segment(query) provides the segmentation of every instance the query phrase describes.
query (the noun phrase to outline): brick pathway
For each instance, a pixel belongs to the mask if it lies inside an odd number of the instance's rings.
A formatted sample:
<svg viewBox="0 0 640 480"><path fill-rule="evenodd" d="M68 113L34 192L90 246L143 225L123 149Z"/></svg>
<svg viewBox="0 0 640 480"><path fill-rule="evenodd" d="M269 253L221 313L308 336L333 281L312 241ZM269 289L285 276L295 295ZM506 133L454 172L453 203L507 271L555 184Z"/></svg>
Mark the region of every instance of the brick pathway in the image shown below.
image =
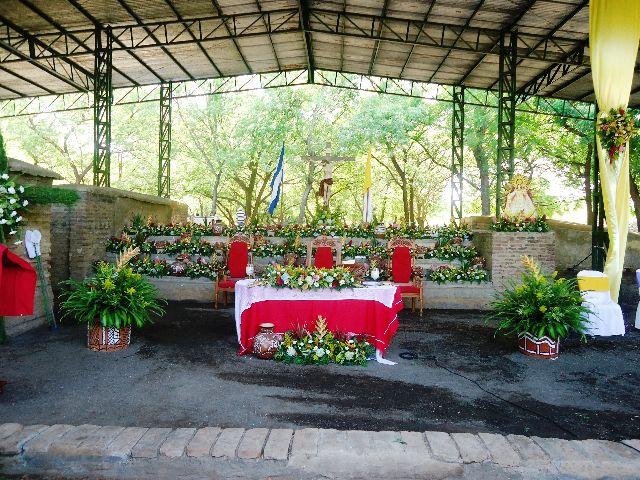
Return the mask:
<svg viewBox="0 0 640 480"><path fill-rule="evenodd" d="M0 471L7 474L61 475L65 477L135 479L214 478L272 478L285 479L346 478L425 479L470 478L504 479L513 478L536 479L577 478L640 478L640 439L617 442L594 440L570 441L558 439L479 433L338 431L325 429L205 428L151 428L84 425L22 425L15 423L0 424Z"/></svg>

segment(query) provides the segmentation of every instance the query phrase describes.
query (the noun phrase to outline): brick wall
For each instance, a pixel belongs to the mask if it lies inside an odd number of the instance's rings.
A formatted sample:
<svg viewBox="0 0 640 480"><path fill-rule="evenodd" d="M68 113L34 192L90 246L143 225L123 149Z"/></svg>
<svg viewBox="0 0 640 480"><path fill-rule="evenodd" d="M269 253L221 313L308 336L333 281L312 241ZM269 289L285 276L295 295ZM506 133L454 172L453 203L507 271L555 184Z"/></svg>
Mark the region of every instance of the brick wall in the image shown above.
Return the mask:
<svg viewBox="0 0 640 480"><path fill-rule="evenodd" d="M52 264L52 276L55 291L59 292L59 282L69 278L80 280L90 274L93 262L104 259L105 253L105 243L110 236L119 234L124 226L129 223L136 214L160 223L182 222L187 220L187 206L181 203L158 197L102 187L71 185L64 185L60 187L72 189L78 192L80 199L72 206L55 205L52 210L53 247L57 253Z"/></svg>
<svg viewBox="0 0 640 480"><path fill-rule="evenodd" d="M9 247L11 251L25 259L36 269L36 261L28 258L23 244L15 245L15 240L23 240L25 230L38 230L42 233L41 248L41 258L46 281L45 285L50 301L53 300L50 271L51 259L51 205L31 205L24 215L26 222L25 227L19 230L19 234L9 240ZM46 323L45 304L39 279L37 281L33 315L10 317L4 317L7 336L14 336ZM51 186L53 180L61 177L53 172L17 160L9 159L10 175L19 177L18 183L24 185L32 185Z"/></svg>

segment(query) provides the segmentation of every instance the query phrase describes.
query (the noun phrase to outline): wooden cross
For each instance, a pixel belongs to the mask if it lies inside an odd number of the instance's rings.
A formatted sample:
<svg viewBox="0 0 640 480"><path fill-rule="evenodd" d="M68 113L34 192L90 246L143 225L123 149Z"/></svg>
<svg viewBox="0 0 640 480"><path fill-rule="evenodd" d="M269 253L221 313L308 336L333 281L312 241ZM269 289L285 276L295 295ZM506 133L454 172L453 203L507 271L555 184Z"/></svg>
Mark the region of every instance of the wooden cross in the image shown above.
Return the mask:
<svg viewBox="0 0 640 480"><path fill-rule="evenodd" d="M323 155L318 155L309 148L309 154L306 159L311 162L320 162L323 169L323 180L321 180L319 189L317 195L323 197L323 202L325 207L329 207L330 192L333 181L333 163L355 161L355 157L348 157L334 156L327 153ZM325 151L329 152L331 148L329 141L325 145ZM306 144L310 145L310 140L308 139Z"/></svg>

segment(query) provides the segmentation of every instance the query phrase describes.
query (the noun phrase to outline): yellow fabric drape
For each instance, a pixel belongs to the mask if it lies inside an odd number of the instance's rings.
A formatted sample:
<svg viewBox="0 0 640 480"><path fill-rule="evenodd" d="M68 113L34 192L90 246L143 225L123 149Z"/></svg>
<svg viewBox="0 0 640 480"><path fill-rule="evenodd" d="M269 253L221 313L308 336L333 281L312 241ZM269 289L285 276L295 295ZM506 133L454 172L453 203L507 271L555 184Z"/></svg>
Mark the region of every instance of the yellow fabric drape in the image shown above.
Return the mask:
<svg viewBox="0 0 640 480"><path fill-rule="evenodd" d="M590 56L594 90L600 112L609 112L611 108L627 107L632 84L634 70L640 36L640 0L590 0ZM610 280L612 299L617 302L624 263L629 219L629 152L627 147L623 156L610 163L607 151L602 148L598 137L597 144L602 190L608 233L610 242L604 270Z"/></svg>

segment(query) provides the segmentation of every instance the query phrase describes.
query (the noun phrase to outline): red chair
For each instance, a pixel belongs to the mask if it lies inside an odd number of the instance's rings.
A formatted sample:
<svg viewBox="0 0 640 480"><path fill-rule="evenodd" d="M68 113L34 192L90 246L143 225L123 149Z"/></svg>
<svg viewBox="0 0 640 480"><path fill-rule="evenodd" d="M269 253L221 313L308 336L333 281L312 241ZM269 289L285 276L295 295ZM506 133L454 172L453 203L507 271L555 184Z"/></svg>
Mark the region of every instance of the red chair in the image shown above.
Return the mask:
<svg viewBox="0 0 640 480"><path fill-rule="evenodd" d="M308 268L312 265L317 268L332 268L337 265L341 265L341 243L331 237L323 236L319 236L307 244L307 257L306 264ZM334 259L334 250L335 252L335 262Z"/></svg>
<svg viewBox="0 0 640 480"><path fill-rule="evenodd" d="M416 300L418 300L421 317L424 308L423 287L422 279L418 276L414 275L414 259L411 252L415 247L415 243L410 240L403 238L396 238L388 243L387 247L389 254L389 270L392 276L393 282L399 287L402 298L407 298L411 299L412 311L415 311L415 306Z"/></svg>
<svg viewBox="0 0 640 480"><path fill-rule="evenodd" d="M227 306L228 296L229 293L235 293L235 283L241 279L246 278L246 269L249 262L251 243L252 245L251 236L239 233L229 238L226 262L229 274L224 274L221 279L221 275L216 275L215 294L215 308L218 307L219 294L222 293L224 306Z"/></svg>

